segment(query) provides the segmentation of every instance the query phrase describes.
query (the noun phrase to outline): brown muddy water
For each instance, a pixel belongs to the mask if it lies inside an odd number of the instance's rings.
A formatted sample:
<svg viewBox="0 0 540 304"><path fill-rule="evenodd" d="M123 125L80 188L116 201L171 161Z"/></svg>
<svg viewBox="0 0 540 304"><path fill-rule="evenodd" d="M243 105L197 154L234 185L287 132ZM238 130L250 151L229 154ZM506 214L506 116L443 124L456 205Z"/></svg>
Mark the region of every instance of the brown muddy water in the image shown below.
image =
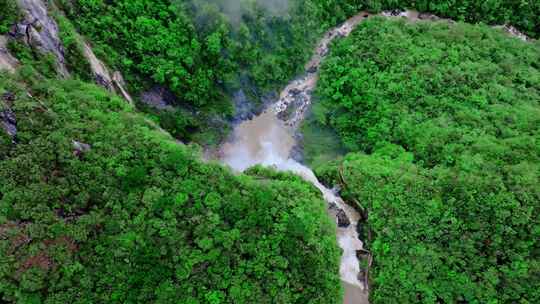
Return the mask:
<svg viewBox="0 0 540 304"><path fill-rule="evenodd" d="M269 166L281 171L290 171L300 176L318 188L328 204L328 214L335 218L339 210L344 212L351 224L343 228L337 225L337 241L343 252L340 264L340 275L345 292L343 303L348 304L368 304L368 289L361 277L360 265L356 252L364 248L356 229L360 216L356 210L347 204L332 190L327 188L319 182L312 170L291 158L291 153L296 144L294 135L299 124L303 119L306 111L311 104L313 91L317 84L321 62L328 53L330 44L336 38L348 36L357 25L371 15L362 12L348 20L341 25L328 31L319 42L310 61L306 64L304 75L290 82L279 95L279 99L260 115L251 120L246 121L236 126L230 140L223 144L219 152L219 159L237 172L241 172L255 165ZM412 22L423 21L442 21L451 23L454 21L439 18L433 15L420 13L415 11L382 12L378 15L390 18L405 18Z"/></svg>
<svg viewBox="0 0 540 304"><path fill-rule="evenodd" d="M327 188L319 182L312 170L291 158L291 152L296 143L294 136L295 128L303 118L305 111L311 104L311 96L318 79L318 72L321 62L328 52L329 45L335 38L349 35L356 25L368 16L364 12L346 21L346 23L327 32L317 46L315 53L305 68L306 72L304 76L293 81L281 92L279 100L260 115L251 120L239 124L234 130L231 140L223 145L220 152L220 160L237 171L241 172L257 164L274 167L278 170L291 171L313 184L320 190L329 206L328 213L335 218L338 211L343 210L351 224L346 227L337 227L337 241L343 252L340 265L340 275L345 291L344 303L359 304L368 303L367 289L360 279L360 265L357 255L357 251L362 249L363 245L359 238L356 227L360 216L356 210L344 203L342 199L332 190ZM288 119L279 118L280 114L287 110L294 102L296 107Z"/></svg>

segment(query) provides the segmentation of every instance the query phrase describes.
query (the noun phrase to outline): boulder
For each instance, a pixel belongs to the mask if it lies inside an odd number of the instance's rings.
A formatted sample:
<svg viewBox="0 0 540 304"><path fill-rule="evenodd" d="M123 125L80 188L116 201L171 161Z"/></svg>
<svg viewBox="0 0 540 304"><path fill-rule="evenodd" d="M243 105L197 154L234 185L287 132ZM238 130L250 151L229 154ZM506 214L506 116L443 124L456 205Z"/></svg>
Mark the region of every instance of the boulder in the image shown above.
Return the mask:
<svg viewBox="0 0 540 304"><path fill-rule="evenodd" d="M339 207L336 203L332 202L330 203L329 204L329 210L336 214L337 221L338 227L342 228L346 228L350 226L351 224L350 220L344 210Z"/></svg>
<svg viewBox="0 0 540 304"><path fill-rule="evenodd" d="M307 73L312 73L310 74L317 73L318 71L318 67L316 65L312 65L314 66L310 66L307 70Z"/></svg>
<svg viewBox="0 0 540 304"><path fill-rule="evenodd" d="M72 142L73 148L73 154L78 157L80 157L91 150L91 146L88 144L81 142L73 140Z"/></svg>
<svg viewBox="0 0 540 304"><path fill-rule="evenodd" d="M338 209L336 216L337 218L338 227L344 228L349 227L351 223L344 210L342 209Z"/></svg>

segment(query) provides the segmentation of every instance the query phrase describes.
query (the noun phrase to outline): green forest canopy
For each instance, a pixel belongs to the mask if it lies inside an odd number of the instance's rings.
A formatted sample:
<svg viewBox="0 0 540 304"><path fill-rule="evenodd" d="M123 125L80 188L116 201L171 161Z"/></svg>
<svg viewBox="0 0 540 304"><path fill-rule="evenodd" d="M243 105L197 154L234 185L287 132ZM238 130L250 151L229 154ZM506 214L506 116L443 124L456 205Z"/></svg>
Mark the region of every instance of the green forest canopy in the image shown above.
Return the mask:
<svg viewBox="0 0 540 304"><path fill-rule="evenodd" d="M532 0L491 0L487 1L469 0L359 0L362 6L374 11L401 9L407 8L411 9L415 9L421 12L430 12L442 17L450 18L456 21L462 21L472 23L478 23L480 22L491 25L496 25L511 24L530 36L540 38L540 2Z"/></svg>
<svg viewBox="0 0 540 304"><path fill-rule="evenodd" d="M110 1L56 0L80 32L91 40L94 49L99 57L107 60L110 65L122 71L135 92L156 84L164 85L173 91L177 98L177 105L185 110L156 114L162 126L182 140L194 140L206 144L204 138L214 138L210 143L217 143L226 133L221 119L229 119L232 112L230 97L234 89L243 88L253 103L260 104L264 95L278 89L300 72L303 65L312 52L312 46L324 31L362 10L379 11L383 9L413 8L460 20L493 24L512 23L530 35L537 37L540 32L540 4L536 1L517 1L501 0L485 2L481 1L447 1L349 0L345 1L289 0L285 10L278 14L269 12L265 1L177 0L122 0ZM232 17L227 6L236 5ZM210 128L221 134L208 136ZM195 136L196 132L207 132L202 136ZM81 61L73 57L74 66Z"/></svg>
<svg viewBox="0 0 540 304"><path fill-rule="evenodd" d="M317 173L327 184L342 184L344 198L368 212L364 233L375 260L372 272L372 303L538 303L540 283L540 110L540 45L521 41L487 27L458 24L396 21L374 18L363 23L347 38L336 42L322 68L314 113L318 122L334 130L350 153L342 160L331 162L318 168Z"/></svg>
<svg viewBox="0 0 540 304"><path fill-rule="evenodd" d="M312 46L325 29L338 23L356 12L356 6L346 1L334 1L298 0L290 1L286 13L275 15L257 1L237 1L243 4L237 13L241 18L231 17L219 3L231 3L236 1L209 1L203 0L182 1L160 0L77 1L57 0L57 2L81 34L89 38L98 57L105 59L109 65L123 72L133 92L137 93L156 84L169 88L176 96L176 104L182 111L156 113L162 126L182 140L195 140L204 144L219 142L226 134L222 120L231 118L232 111L230 97L235 90L243 88L257 108L260 104L262 96L276 90L296 75L311 54ZM198 137L192 133L202 132L207 134ZM217 135L210 135L212 129ZM207 143L208 138L214 139Z"/></svg>
<svg viewBox="0 0 540 304"><path fill-rule="evenodd" d="M255 297L262 303L339 303L338 255L333 226L326 216L319 192L296 177L257 168L239 177L215 164L200 164L196 151L176 144L117 97L78 80L60 81L36 75L29 64L54 79L54 65L18 44L11 46L25 66L17 77L0 76L0 111L13 106L19 131L15 142L0 130L0 257L0 296L4 301L26 303L122 303L127 302L182 303L249 303ZM540 285L539 158L540 46L523 43L482 26L392 22L377 19L366 22L349 38L335 44L322 72L315 118L338 135L338 139L352 154L318 168L317 173L327 184L341 183L345 200L359 203L370 215L363 234L376 259L371 275L373 303L402 302L537 303ZM57 15L69 69L85 81L90 78L81 60L74 30L88 37L98 56L125 74L134 94L157 83L174 91L183 111L160 113L159 122L175 135L190 140L193 132L207 131L209 116L230 116L230 90L251 87L256 98L283 85L297 74L323 31L362 9L377 10L409 7L468 22L511 23L535 38L539 36L540 3L528 1L339 1L291 0L287 14L268 14L263 6L247 6L239 22L222 13L217 1L150 1L56 0L68 18ZM0 1L0 33L6 33L17 17L13 1Z"/></svg>
<svg viewBox="0 0 540 304"><path fill-rule="evenodd" d="M324 204L317 189L291 174L280 174L259 168L241 176L234 176L230 171L216 164L202 164L198 153L158 131L123 101L100 88L74 80L64 81L43 79L24 66L16 78L0 75L1 110L12 108L17 119L18 132L14 143L4 132L0 131L0 265L0 300L14 303L251 303L255 297L259 303L339 303L341 290L338 272L340 252L335 241L335 226L326 215Z"/></svg>

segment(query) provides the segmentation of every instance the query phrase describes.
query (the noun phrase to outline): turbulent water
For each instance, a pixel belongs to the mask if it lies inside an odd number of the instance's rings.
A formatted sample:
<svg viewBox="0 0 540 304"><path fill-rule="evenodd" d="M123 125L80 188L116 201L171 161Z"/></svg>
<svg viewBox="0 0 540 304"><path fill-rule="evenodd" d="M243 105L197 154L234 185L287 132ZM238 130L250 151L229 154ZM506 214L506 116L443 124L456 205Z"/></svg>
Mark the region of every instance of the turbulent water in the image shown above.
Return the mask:
<svg viewBox="0 0 540 304"><path fill-rule="evenodd" d="M221 161L240 172L252 166L259 164L266 166L272 166L279 170L294 172L317 187L330 207L328 211L334 217L339 210L344 211L351 224L346 227L337 227L337 234L338 243L343 251L340 267L340 276L346 291L344 303L367 303L367 292L360 275L359 261L357 257L357 251L362 249L362 243L359 239L356 227L360 216L353 208L344 203L338 195L320 183L311 169L290 158L292 149L296 144L293 134L297 125L302 119L305 111L311 103L311 94L316 85L318 78L318 71L322 60L327 53L330 42L334 39L341 36L347 36L354 28L367 14L362 13L348 20L342 25L327 32L319 43L313 56L306 66L306 72L304 76L293 81L283 90L278 101L260 115L251 120L239 124L235 129L232 139L223 145L220 152ZM292 107L289 117L285 117L284 113Z"/></svg>
<svg viewBox="0 0 540 304"><path fill-rule="evenodd" d="M259 164L266 166L272 166L279 170L294 172L317 187L323 195L326 202L333 204L344 211L351 223L347 228L337 228L337 235L338 243L343 251L340 267L340 275L346 291L346 298L345 303L367 303L367 295L363 283L359 279L359 262L356 252L362 248L362 243L359 239L356 227L360 216L353 208L347 205L331 190L322 185L317 179L312 170L289 157L291 150L295 144L290 128L286 127L284 123L276 117L275 112L267 111L252 120L242 123L235 129L233 141L225 144L222 148L222 161L238 171L242 171L254 165ZM329 213L335 216L336 208L332 208Z"/></svg>
<svg viewBox="0 0 540 304"><path fill-rule="evenodd" d="M363 244L359 239L356 227L360 216L356 210L344 203L342 199L333 191L320 183L311 169L294 160L291 156L292 151L296 144L294 134L298 125L302 120L306 111L311 104L312 93L316 86L318 79L320 64L327 54L330 43L336 38L346 36L363 20L370 15L362 12L348 20L342 25L327 32L317 46L315 53L305 67L305 74L301 77L292 81L281 93L278 100L260 115L251 120L243 122L236 127L231 140L223 145L219 153L221 161L240 172L257 164L274 167L278 170L291 171L309 181L319 189L328 205L328 213L335 217L341 209L350 221L350 226L337 228L337 235L338 243L343 251L340 267L340 274L345 291L344 304L361 304L368 303L368 293L361 276L357 251L361 249ZM402 17L414 22L422 20L454 22L447 19L442 19L430 14L425 14L414 11L392 11L379 14L386 17ZM519 35L507 30L511 34L523 39Z"/></svg>

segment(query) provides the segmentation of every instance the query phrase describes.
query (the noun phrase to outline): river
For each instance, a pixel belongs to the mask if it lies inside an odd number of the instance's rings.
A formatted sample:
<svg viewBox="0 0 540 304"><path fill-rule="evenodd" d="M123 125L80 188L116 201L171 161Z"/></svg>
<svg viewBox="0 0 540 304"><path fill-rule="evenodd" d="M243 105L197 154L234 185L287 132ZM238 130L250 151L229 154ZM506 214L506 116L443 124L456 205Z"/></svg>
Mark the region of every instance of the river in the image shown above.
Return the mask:
<svg viewBox="0 0 540 304"><path fill-rule="evenodd" d="M360 266L356 251L363 249L363 245L359 238L356 227L360 216L356 210L346 204L335 192L321 184L311 169L289 157L296 143L294 136L297 126L303 118L305 112L311 103L311 96L318 79L318 73L321 62L328 52L329 45L335 38L349 35L358 23L369 16L365 13L361 13L346 21L340 26L332 29L326 33L318 44L312 57L305 67L305 74L301 77L294 80L282 91L278 100L261 114L254 118L237 125L230 140L221 147L220 156L221 161L240 173L253 165L272 166L278 170L291 171L313 184L320 190L329 206L328 213L335 217L339 211L344 212L351 223L345 227L337 227L337 241L343 251L340 266L340 275L345 291L344 303L359 304L368 303L367 289L360 277ZM295 107L290 114L284 115L289 109L294 103Z"/></svg>
<svg viewBox="0 0 540 304"><path fill-rule="evenodd" d="M311 183L319 189L328 205L328 213L337 219L338 212L344 212L351 225L337 225L337 241L343 252L340 265L340 275L345 292L343 303L348 304L368 304L368 289L365 285L361 274L357 251L363 249L363 245L357 233L357 226L360 216L356 210L347 204L332 190L321 184L311 169L293 159L291 155L296 143L294 135L312 101L312 93L317 84L321 62L328 53L330 43L336 38L348 36L357 25L370 16L367 12L362 12L349 19L341 25L328 31L317 45L313 56L306 65L304 75L290 82L281 93L278 100L257 117L243 122L236 126L230 140L222 145L219 153L221 161L239 172L255 165L271 166L278 170L291 171ZM433 15L420 13L416 11L395 11L378 14L385 17L392 17L405 18L412 22L421 20L454 22L448 19L439 18ZM511 34L523 40L522 35L516 34L510 29L505 30Z"/></svg>

